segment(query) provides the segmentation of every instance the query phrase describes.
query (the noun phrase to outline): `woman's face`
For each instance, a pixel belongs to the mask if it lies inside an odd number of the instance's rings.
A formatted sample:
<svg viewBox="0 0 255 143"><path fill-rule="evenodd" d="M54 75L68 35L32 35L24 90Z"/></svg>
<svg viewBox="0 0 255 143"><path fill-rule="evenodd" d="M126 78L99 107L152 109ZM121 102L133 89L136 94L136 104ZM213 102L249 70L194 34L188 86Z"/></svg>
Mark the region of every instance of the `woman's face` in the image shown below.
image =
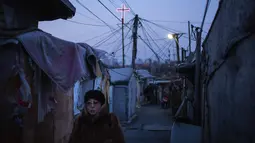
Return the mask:
<svg viewBox="0 0 255 143"><path fill-rule="evenodd" d="M87 111L90 115L94 115L98 114L101 108L101 103L96 100L92 99L89 99L86 104L86 107Z"/></svg>

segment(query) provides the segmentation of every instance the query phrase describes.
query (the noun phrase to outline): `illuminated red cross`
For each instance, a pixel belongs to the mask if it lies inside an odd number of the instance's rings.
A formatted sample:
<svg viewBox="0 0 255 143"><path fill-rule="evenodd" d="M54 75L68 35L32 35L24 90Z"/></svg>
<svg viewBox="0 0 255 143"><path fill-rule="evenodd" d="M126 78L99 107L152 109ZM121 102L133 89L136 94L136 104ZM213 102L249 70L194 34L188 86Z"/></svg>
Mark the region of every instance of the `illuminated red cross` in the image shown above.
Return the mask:
<svg viewBox="0 0 255 143"><path fill-rule="evenodd" d="M125 15L126 10L128 13L130 10L130 8L126 8L125 3L124 5L123 3L121 8L117 8L117 12L121 12L121 17L123 22L124 21Z"/></svg>

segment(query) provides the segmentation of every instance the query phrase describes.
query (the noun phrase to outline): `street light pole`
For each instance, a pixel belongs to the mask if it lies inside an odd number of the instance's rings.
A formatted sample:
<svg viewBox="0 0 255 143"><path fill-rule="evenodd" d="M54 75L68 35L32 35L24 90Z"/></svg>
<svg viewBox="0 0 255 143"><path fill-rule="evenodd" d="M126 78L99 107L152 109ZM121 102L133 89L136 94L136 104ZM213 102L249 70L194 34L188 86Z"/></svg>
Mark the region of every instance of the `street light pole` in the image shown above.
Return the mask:
<svg viewBox="0 0 255 143"><path fill-rule="evenodd" d="M177 52L176 50L177 57L177 61L179 64L180 60L180 53L179 38L185 33L176 33L172 34L168 34L168 38L170 39L174 39L176 44L176 48Z"/></svg>
<svg viewBox="0 0 255 143"><path fill-rule="evenodd" d="M176 48L177 60L178 64L180 61L180 55L179 51L180 53L179 42L179 34L174 34L175 44L176 42Z"/></svg>

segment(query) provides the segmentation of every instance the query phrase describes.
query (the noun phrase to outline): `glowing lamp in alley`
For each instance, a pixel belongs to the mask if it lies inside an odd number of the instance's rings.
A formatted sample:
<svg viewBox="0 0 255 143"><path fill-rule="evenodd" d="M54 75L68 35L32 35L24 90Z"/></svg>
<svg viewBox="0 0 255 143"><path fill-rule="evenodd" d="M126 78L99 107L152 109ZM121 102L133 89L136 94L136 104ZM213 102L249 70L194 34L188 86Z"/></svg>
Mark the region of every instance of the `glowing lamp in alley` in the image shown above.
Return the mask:
<svg viewBox="0 0 255 143"><path fill-rule="evenodd" d="M167 35L168 39L174 39L174 35L173 34L169 34Z"/></svg>

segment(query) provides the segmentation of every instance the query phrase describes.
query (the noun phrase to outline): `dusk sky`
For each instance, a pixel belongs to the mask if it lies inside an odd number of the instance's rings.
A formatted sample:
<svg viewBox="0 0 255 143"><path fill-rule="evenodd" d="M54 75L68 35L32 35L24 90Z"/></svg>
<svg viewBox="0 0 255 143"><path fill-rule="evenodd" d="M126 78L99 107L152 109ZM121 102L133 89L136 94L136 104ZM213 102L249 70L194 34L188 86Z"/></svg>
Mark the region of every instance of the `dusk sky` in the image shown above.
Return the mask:
<svg viewBox="0 0 255 143"><path fill-rule="evenodd" d="M175 45L172 40L167 39L167 33L182 32L187 34L180 38L180 46L186 48L188 45L188 25L187 21L191 21L191 25L200 26L204 12L206 0L126 0L128 4L126 7L130 7L140 18L148 20L147 21L141 20L142 27L139 28L138 35L145 39L147 46L141 40L138 40L138 53L137 58L145 59L150 58L156 59L152 52L148 47L149 44L158 54L162 59L166 59L169 57L168 52L170 48L170 58L175 60ZM92 46L106 51L109 53L115 52L115 57L121 60L122 55L121 48L121 30L112 34L113 31L107 26L79 4L78 4L76 0L71 0L71 2L76 8L76 14L70 21L62 20L57 20L49 22L41 22L39 26L41 29L53 35L62 39L74 42L85 42ZM120 29L120 21L109 12L96 0L79 0L83 4L104 21L116 30ZM208 32L218 7L218 0L213 0L210 4L204 28L203 37L205 37L207 32ZM131 31L125 26L125 35L129 33L125 39L126 62L130 62L132 54ZM120 7L124 0L101 0L116 16L120 17L122 15L115 10ZM134 14L131 12L126 12L125 22L127 22L134 18ZM106 42L99 44L98 42L106 39ZM192 43L192 51L195 48L194 41ZM128 23L127 26L132 27L132 23ZM152 42L154 39L155 43Z"/></svg>

